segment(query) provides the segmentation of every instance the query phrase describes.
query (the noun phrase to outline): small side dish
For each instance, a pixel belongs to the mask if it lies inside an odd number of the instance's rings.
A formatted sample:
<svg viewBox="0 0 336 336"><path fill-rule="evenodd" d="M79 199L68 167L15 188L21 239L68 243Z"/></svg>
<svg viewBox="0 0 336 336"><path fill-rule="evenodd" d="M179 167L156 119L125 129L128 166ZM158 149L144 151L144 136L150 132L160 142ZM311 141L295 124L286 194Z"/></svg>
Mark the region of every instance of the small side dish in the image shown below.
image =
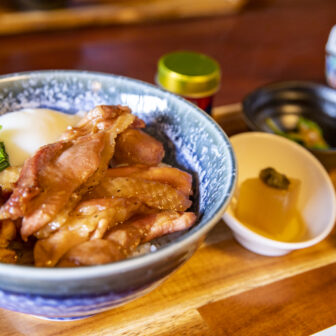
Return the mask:
<svg viewBox="0 0 336 336"><path fill-rule="evenodd" d="M241 245L256 253L269 256L280 256L295 250L311 246L319 242L327 236L335 225L336 211L336 202L334 188L326 171L318 160L307 150L302 146L284 137L269 133L247 132L232 136L230 139L235 152L238 166L238 178L235 198L222 218L232 230L234 236Z"/></svg>
<svg viewBox="0 0 336 336"><path fill-rule="evenodd" d="M302 145L317 157L327 170L332 169L336 167L336 139L334 135L336 130L336 120L335 116L336 104L336 91L329 87L318 83L303 81L287 81L283 82L270 83L255 90L243 99L243 114L248 125L251 130L276 134L281 135Z"/></svg>
<svg viewBox="0 0 336 336"><path fill-rule="evenodd" d="M145 123L133 114L128 107L103 105L96 107L85 115L76 126L70 127L62 133L58 141L41 146L35 154L24 161L23 167L11 167L2 171L0 177L3 204L0 208L0 262L27 264L44 267L67 267L103 264L124 259L136 252L139 246L163 235L188 229L195 223L196 214L185 211L193 204L189 198L192 193L192 178L190 174L179 169L161 165L165 153L163 145L154 138L143 131Z"/></svg>

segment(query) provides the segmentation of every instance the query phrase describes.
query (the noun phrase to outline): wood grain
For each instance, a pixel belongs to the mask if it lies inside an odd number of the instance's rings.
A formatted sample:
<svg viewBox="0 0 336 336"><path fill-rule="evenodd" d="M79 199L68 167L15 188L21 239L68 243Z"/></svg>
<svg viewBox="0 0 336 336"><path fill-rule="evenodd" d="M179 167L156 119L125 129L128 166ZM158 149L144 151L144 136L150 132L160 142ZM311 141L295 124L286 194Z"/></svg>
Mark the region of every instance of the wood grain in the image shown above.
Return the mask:
<svg viewBox="0 0 336 336"><path fill-rule="evenodd" d="M243 132L250 131L244 119L242 109L242 105L243 104L239 103L232 104L223 106L215 108L212 112L212 116L217 123L221 126L228 136Z"/></svg>
<svg viewBox="0 0 336 336"><path fill-rule="evenodd" d="M200 314L210 327L214 335L234 335L238 336L259 335L310 335L330 326L336 324L336 295L335 291L336 265L332 264L324 267L258 288L224 300L208 304L199 309Z"/></svg>
<svg viewBox="0 0 336 336"><path fill-rule="evenodd" d="M39 10L29 11L7 11L0 8L0 34L13 34L25 32L38 31L97 25L116 24L125 24L163 20L210 16L236 13L248 0L208 0L205 2L200 0L125 0L123 1L87 1L74 6L69 5L67 8L56 9L43 11Z"/></svg>

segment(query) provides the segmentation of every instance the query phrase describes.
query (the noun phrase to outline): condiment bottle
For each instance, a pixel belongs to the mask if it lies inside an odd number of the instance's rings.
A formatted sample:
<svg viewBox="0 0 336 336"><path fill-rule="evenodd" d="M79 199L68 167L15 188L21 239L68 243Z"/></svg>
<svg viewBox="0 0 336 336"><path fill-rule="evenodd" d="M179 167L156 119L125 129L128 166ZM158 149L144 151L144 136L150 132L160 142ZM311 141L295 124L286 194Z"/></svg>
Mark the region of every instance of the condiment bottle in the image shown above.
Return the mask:
<svg viewBox="0 0 336 336"><path fill-rule="evenodd" d="M328 84L332 87L336 89L336 24L331 30L327 43L326 48L326 79Z"/></svg>
<svg viewBox="0 0 336 336"><path fill-rule="evenodd" d="M158 69L156 79L157 84L166 90L181 96L192 102L211 115L211 111L214 94L218 91L220 82L220 68L218 63L213 59L203 54L187 51L178 51L163 55L159 60L158 65Z"/></svg>

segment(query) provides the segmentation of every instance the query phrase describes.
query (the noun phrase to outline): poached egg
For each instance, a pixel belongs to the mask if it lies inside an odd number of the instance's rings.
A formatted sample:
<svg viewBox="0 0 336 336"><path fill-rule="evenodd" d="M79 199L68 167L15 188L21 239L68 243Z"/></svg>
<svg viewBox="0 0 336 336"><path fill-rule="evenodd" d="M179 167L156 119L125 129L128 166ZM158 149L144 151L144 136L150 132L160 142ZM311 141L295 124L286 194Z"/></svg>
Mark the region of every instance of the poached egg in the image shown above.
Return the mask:
<svg viewBox="0 0 336 336"><path fill-rule="evenodd" d="M0 124L2 128L0 131L0 141L4 142L6 151L9 157L10 165L13 166L22 166L25 160L30 157L42 146L57 141L60 136L67 128L75 125L82 118L78 115L72 115L49 109L24 109L17 111L8 113L0 116Z"/></svg>

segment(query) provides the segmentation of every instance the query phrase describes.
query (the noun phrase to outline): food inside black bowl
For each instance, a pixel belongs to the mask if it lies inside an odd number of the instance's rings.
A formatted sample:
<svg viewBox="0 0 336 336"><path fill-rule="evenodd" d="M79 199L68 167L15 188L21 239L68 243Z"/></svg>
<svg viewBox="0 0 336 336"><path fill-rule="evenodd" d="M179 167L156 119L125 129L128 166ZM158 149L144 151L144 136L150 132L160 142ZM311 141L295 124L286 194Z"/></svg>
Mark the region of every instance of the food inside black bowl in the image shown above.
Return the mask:
<svg viewBox="0 0 336 336"><path fill-rule="evenodd" d="M246 121L250 128L257 131L261 131L278 134L286 137L301 144L311 151L317 156L327 169L336 168L336 90L330 88L316 83L297 81L290 81L271 84L260 88L253 92L244 99L243 104L243 110Z"/></svg>

